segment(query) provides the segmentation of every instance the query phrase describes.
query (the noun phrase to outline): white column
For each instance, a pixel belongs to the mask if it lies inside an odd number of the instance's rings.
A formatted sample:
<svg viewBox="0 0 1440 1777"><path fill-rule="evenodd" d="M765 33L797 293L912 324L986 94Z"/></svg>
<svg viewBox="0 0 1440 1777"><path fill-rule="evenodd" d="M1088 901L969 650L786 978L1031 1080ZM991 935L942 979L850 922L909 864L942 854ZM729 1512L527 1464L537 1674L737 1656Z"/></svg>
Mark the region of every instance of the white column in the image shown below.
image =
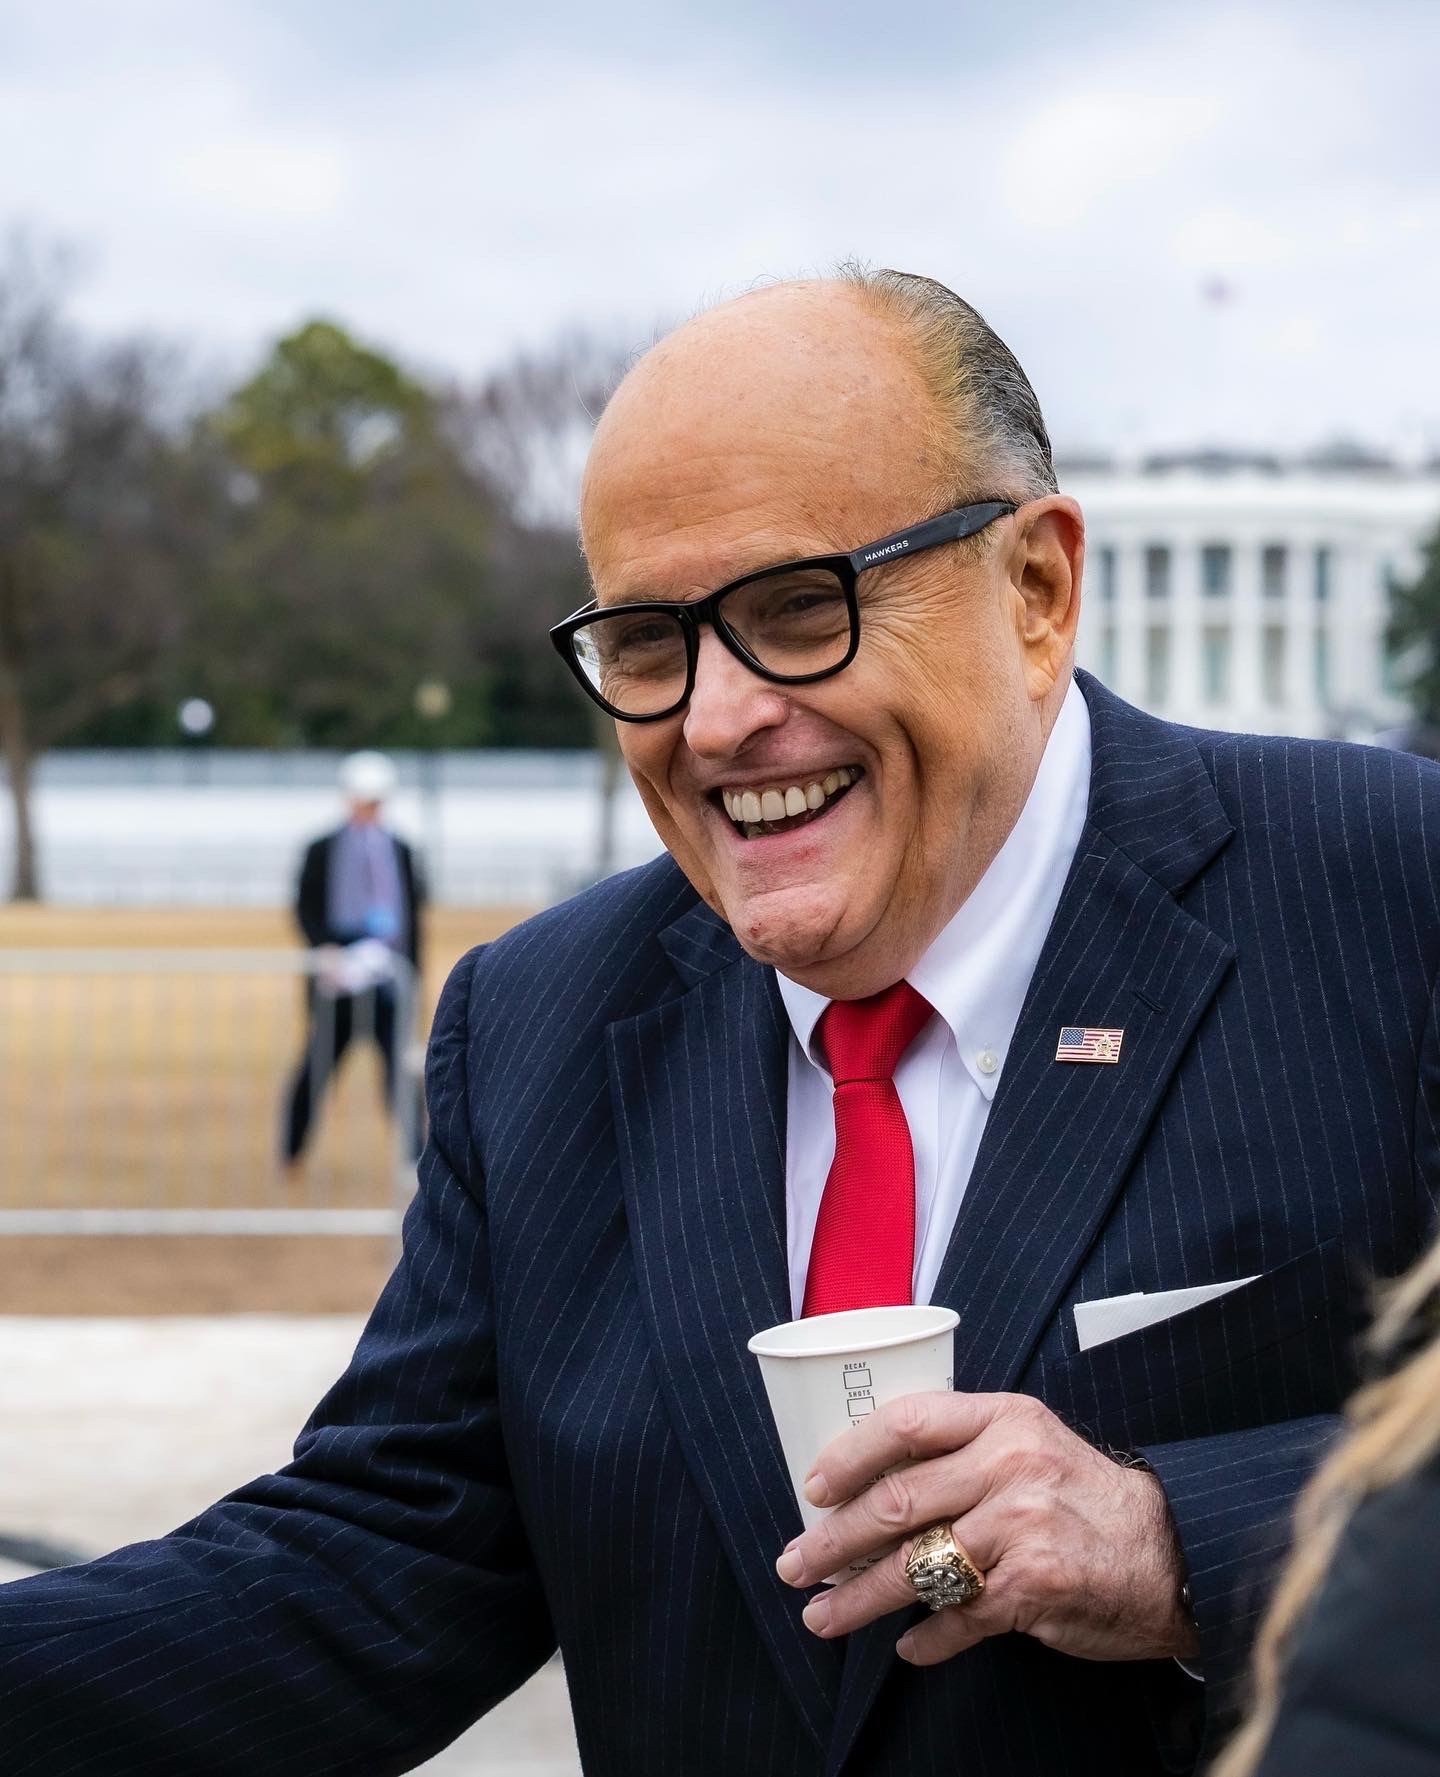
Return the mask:
<svg viewBox="0 0 1440 1777"><path fill-rule="evenodd" d="M1383 699L1382 670L1383 622L1379 585L1380 563L1372 546L1357 539L1336 547L1336 617L1340 638L1340 673L1338 702L1346 716L1349 731L1357 738L1368 736L1380 724Z"/></svg>
<svg viewBox="0 0 1440 1777"><path fill-rule="evenodd" d="M1237 728L1250 732L1268 725L1272 718L1263 701L1262 646L1261 544L1243 536L1232 542L1232 573L1229 617L1231 634L1230 649L1231 718ZM1217 620L1221 620L1221 608L1225 601L1216 600Z"/></svg>
<svg viewBox="0 0 1440 1777"><path fill-rule="evenodd" d="M1112 609L1116 635L1116 691L1122 698L1143 706L1145 702L1145 644L1146 602L1144 593L1142 545L1132 541L1116 542L1116 587Z"/></svg>
<svg viewBox="0 0 1440 1777"><path fill-rule="evenodd" d="M1314 538L1304 532L1292 533L1285 538L1285 592L1280 604L1286 628L1283 729L1304 736L1319 735L1324 729L1316 691L1315 662L1316 604L1314 594Z"/></svg>
<svg viewBox="0 0 1440 1777"><path fill-rule="evenodd" d="M1348 585L1348 549L1341 540L1332 537L1325 546L1329 549L1328 600L1316 606L1317 619L1328 631L1328 659L1329 697L1332 729L1339 733L1342 726L1348 731L1358 683L1351 630L1352 618ZM1314 565L1312 559L1311 573L1313 593Z"/></svg>
<svg viewBox="0 0 1440 1777"><path fill-rule="evenodd" d="M1179 534L1171 544L1170 641L1170 694L1166 714L1178 722L1203 722L1213 718L1213 711L1207 713L1203 695L1204 686L1201 641L1203 618L1198 542L1193 535Z"/></svg>

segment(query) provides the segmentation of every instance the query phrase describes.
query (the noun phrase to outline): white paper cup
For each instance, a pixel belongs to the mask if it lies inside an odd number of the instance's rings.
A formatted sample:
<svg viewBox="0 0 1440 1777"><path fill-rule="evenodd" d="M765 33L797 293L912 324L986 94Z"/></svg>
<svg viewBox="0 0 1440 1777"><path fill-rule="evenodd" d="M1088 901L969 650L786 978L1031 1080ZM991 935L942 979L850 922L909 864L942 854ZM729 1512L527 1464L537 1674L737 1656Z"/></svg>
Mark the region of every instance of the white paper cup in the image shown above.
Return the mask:
<svg viewBox="0 0 1440 1777"><path fill-rule="evenodd" d="M756 1355L805 1529L813 1527L833 1509L813 1506L804 1496L801 1485L816 1457L831 1440L886 1403L912 1393L953 1388L953 1330L960 1316L950 1308L917 1305L870 1308L814 1316L769 1328L749 1339L748 1350ZM860 1562L850 1571L860 1571L868 1563Z"/></svg>

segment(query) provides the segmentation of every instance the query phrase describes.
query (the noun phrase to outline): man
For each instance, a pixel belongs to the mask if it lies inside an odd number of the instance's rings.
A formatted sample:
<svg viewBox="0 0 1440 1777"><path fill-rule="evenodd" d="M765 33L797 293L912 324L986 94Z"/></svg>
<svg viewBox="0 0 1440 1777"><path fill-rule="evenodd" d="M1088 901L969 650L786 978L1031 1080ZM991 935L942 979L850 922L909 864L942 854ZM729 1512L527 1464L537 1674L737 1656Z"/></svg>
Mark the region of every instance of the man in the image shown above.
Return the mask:
<svg viewBox="0 0 1440 1777"><path fill-rule="evenodd" d="M1417 1249L1437 1177L1435 1000L1440 783L1418 762L1359 750L1177 731L1070 673L1084 545L1080 512L1056 491L1040 410L1017 363L972 310L928 279L860 273L762 291L689 322L637 365L602 418L585 481L581 525L599 604L556 631L582 683L617 712L626 761L671 855L527 923L457 967L436 1019L428 1072L432 1130L401 1261L350 1367L303 1433L294 1460L163 1541L0 1592L0 1677L12 1771L400 1772L440 1746L561 1645L587 1771L634 1774L1126 1774L1185 1768L1227 1720L1268 1566L1348 1380L1348 1256L1393 1272ZM804 1537L747 1338L791 1314L914 1295L956 1309L955 1392L886 1407L817 1457L811 1496L839 1509ZM1082 1351L1076 1304L1200 1285L1238 1285L1187 1312ZM986 1589L927 1616L905 1562L932 1525L945 1563L974 1562ZM861 1552L882 1559L830 1593L814 1582Z"/></svg>
<svg viewBox="0 0 1440 1777"><path fill-rule="evenodd" d="M305 941L321 955L321 967L306 982L306 1045L286 1097L282 1135L283 1160L292 1172L298 1168L317 1104L357 1029L373 1038L383 1055L386 1105L396 1107L397 1050L407 1034L419 964L419 939L425 892L410 845L380 825L384 806L396 787L395 767L385 755L367 751L350 754L341 765L340 784L349 812L345 825L308 845L299 878L295 915ZM409 966L403 978L397 977L394 958ZM418 1132L421 1120L415 1115L410 1133Z"/></svg>

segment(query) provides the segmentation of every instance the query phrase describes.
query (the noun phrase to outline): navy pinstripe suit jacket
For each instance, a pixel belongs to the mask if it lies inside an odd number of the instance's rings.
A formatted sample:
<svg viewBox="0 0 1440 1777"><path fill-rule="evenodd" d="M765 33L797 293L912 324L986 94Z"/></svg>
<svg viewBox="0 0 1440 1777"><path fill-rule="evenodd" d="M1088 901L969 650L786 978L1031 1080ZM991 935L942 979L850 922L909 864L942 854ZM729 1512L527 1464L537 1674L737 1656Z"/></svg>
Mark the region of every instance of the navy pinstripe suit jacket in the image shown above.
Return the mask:
<svg viewBox="0 0 1440 1777"><path fill-rule="evenodd" d="M1392 1274L1423 1244L1439 1176L1436 980L1440 953L1440 772L1384 751L1183 731L1147 718L1084 679L1095 739L1090 816L1021 1018L934 1298L957 1309L956 1386L1031 1391L1099 1442L1144 1450L1167 1487L1189 1563L1204 1647L1203 1690L1166 1663L1082 1663L1012 1635L922 1672L895 1660L896 1618L834 1645L810 1637L772 1562L799 1524L746 1337L788 1314L783 1211L786 1024L771 974L745 955L668 859L607 882L461 961L439 1011L427 1072L433 1126L400 1260L349 1367L302 1433L291 1465L240 1490L167 1538L0 1589L0 1767L9 1777L384 1774L408 1770L562 1648L587 1770L633 1777L1132 1774L1160 1771L1189 1710L1221 1718L1255 1621L1258 1577L1285 1543L1287 1511L1346 1390L1356 1294L1348 1268ZM1080 1354L1070 1310L1081 1299L1251 1276L1260 1280L1176 1319ZM1055 1065L1057 1029L1071 1021L1125 1028L1119 1066Z"/></svg>

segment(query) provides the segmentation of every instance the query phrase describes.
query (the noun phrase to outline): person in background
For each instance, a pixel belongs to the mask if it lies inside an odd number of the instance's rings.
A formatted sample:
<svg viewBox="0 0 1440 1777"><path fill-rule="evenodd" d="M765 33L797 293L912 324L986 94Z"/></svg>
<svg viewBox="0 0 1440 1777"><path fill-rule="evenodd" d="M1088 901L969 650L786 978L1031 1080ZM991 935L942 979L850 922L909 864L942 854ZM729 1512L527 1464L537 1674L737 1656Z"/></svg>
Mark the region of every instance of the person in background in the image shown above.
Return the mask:
<svg viewBox="0 0 1440 1777"><path fill-rule="evenodd" d="M1211 1777L1308 1777L1322 1769L1329 1777L1435 1777L1440 1771L1440 1711L1435 1679L1440 1670L1440 1612L1436 1598L1440 1567L1440 1247L1439 1242L1388 1295L1368 1344L1381 1374L1355 1396L1346 1414L1347 1434L1302 1495L1296 1511L1296 1545L1256 1645L1254 1703L1245 1723Z"/></svg>
<svg viewBox="0 0 1440 1777"><path fill-rule="evenodd" d="M386 1104L396 1105L397 1053L410 1021L399 1014L402 1003L414 1006L411 982L419 976L419 932L426 891L411 847L381 824L381 814L398 781L393 763L379 752L350 754L342 763L339 781L350 811L344 826L313 841L305 851L294 913L306 943L318 953L316 970L306 978L306 1046L287 1094L282 1129L283 1159L292 1176L298 1169L317 1104L354 1034L372 1035L383 1055ZM418 1154L419 1116L412 1119L411 1135ZM397 973L396 958L403 958L409 970Z"/></svg>

